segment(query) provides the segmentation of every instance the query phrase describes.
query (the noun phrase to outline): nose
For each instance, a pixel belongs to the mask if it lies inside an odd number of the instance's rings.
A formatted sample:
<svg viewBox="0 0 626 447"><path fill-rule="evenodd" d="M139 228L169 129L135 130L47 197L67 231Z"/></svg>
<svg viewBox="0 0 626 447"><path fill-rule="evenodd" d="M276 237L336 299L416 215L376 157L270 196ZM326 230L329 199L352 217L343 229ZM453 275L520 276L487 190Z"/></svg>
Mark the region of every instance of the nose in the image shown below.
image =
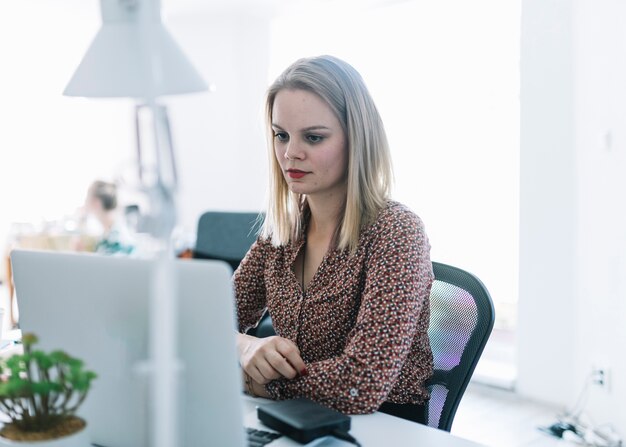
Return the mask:
<svg viewBox="0 0 626 447"><path fill-rule="evenodd" d="M284 155L285 159L290 160L298 159L299 160L303 158L303 152L299 146L295 141L291 140L286 146Z"/></svg>

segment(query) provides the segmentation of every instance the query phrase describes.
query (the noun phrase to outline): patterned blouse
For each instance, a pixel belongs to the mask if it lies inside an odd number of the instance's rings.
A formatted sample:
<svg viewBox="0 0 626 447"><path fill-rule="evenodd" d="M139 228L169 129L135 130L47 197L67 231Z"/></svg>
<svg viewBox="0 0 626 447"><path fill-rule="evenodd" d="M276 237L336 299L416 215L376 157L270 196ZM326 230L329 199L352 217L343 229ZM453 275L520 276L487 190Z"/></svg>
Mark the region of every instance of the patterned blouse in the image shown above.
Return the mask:
<svg viewBox="0 0 626 447"><path fill-rule="evenodd" d="M390 201L374 222L362 231L356 252L352 254L346 250L328 250L304 294L293 270L294 261L304 242L274 247L270 241L258 238L235 273L234 278L239 330L244 332L257 324L265 309L269 311L276 333L295 342L306 365L308 374L291 379L281 378L268 383L265 390L275 399L306 397L347 414L372 413L385 401L396 403L424 403L429 397L424 384L432 376L433 362L427 331L429 322L429 295L433 279L432 266L429 256L430 246L421 220L403 205Z"/></svg>

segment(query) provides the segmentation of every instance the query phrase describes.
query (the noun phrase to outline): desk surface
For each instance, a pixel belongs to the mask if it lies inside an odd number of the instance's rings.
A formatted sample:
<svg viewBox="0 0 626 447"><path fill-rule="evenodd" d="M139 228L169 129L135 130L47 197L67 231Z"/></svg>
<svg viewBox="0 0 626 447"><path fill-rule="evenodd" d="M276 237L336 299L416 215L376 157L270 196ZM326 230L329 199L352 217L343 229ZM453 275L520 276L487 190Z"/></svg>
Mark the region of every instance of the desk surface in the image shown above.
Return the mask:
<svg viewBox="0 0 626 447"><path fill-rule="evenodd" d="M479 447L480 444L454 436L447 432L378 412L370 415L360 415L352 416L352 427L350 434L358 440L363 447L391 445L406 445L444 447ZM256 414L256 405L270 401L263 399L258 399L244 396L244 421L246 427L268 430L258 420ZM354 446L346 442L329 437L323 437L306 445L312 447L337 447ZM284 436L268 445L272 447L294 447L302 445Z"/></svg>

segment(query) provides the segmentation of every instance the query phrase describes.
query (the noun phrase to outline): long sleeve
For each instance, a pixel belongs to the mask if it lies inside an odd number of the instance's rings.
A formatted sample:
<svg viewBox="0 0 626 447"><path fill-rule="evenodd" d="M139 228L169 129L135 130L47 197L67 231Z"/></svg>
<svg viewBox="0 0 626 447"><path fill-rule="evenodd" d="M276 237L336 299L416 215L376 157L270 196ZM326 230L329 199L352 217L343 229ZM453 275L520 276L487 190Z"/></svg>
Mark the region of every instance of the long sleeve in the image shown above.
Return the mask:
<svg viewBox="0 0 626 447"><path fill-rule="evenodd" d="M243 333L258 323L266 307L266 293L264 276L266 253L269 248L267 242L258 239L252 246L244 258L235 272L233 277L236 300L238 330Z"/></svg>
<svg viewBox="0 0 626 447"><path fill-rule="evenodd" d="M308 375L293 380L281 379L270 382L266 387L271 396L276 399L307 397L343 412L353 414L373 412L386 400L407 363L412 363L406 372L413 380L421 382L419 390L407 391L401 399L409 401L423 401L427 396L423 384L432 373L432 357L426 332L429 312L429 297L433 276L429 254L430 248L421 220L403 207L401 211L389 212L379 220L372 231L373 235L362 263L362 291L354 324L347 334L343 351L338 355L308 364ZM411 362L407 362L408 354L412 354Z"/></svg>

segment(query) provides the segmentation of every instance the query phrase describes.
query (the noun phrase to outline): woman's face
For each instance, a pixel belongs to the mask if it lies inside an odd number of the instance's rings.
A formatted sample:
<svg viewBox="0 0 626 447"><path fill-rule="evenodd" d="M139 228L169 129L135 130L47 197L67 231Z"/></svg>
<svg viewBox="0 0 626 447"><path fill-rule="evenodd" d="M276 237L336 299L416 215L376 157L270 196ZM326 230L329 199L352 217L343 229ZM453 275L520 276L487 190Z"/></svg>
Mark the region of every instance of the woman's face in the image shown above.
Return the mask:
<svg viewBox="0 0 626 447"><path fill-rule="evenodd" d="M291 191L312 197L329 198L346 194L348 157L347 139L340 122L326 102L313 93L303 90L283 89L278 92L274 100L272 118L275 156L282 170L285 179Z"/></svg>

